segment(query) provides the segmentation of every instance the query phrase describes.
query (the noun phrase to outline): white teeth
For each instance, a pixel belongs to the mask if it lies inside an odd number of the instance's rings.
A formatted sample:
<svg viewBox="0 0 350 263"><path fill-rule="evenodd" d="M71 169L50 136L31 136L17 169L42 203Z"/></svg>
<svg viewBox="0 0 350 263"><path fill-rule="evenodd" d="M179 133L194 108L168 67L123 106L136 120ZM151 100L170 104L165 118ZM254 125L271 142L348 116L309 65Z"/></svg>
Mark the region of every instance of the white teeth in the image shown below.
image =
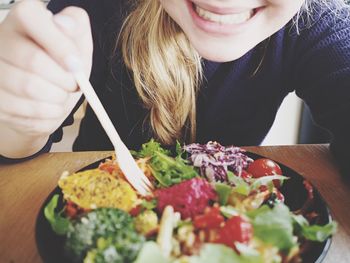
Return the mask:
<svg viewBox="0 0 350 263"><path fill-rule="evenodd" d="M251 18L253 14L253 10L249 10L241 13L235 14L221 15L213 13L207 10L203 9L196 5L195 6L195 10L198 15L204 19L221 24L239 24L245 22Z"/></svg>

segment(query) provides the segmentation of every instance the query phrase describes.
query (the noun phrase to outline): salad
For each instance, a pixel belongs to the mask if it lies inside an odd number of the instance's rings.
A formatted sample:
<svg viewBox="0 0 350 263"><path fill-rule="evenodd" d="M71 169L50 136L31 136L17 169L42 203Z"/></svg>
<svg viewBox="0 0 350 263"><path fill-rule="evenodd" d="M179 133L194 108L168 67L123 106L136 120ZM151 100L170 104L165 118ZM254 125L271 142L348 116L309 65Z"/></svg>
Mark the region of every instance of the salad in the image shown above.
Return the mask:
<svg viewBox="0 0 350 263"><path fill-rule="evenodd" d="M308 198L303 207L295 211L291 211L285 202L281 187L283 183L288 183L288 177L283 176L283 172L278 164L268 159L260 159L254 160L248 157L243 149L233 146L225 147L216 142L209 142L204 145L199 144L177 145L174 151L163 148L156 141L152 140L142 146L140 151L132 152L137 163L154 186L152 193L142 198L127 181L113 158L105 160L97 168L71 174L64 172L58 182L63 195L54 195L45 208L44 213L54 232L63 238L65 257L72 262L96 263L107 262L199 263L220 262L256 263L300 262L302 254L309 242L323 242L336 231L336 223L332 222L325 225L316 225L318 216L310 207L313 197L313 188L308 182L303 181ZM63 209L58 211L58 201L63 201Z"/></svg>

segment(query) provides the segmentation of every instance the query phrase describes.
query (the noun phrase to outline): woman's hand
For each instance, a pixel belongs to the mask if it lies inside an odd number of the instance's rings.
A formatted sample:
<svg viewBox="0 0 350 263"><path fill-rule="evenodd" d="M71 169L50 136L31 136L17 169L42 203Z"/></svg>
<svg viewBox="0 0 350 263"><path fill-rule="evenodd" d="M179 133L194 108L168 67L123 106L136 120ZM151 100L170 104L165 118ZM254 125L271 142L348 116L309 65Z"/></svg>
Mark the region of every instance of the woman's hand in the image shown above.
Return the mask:
<svg viewBox="0 0 350 263"><path fill-rule="evenodd" d="M76 7L68 7L54 17L40 1L26 0L16 5L10 12L5 20L0 25L0 154L9 157L15 158L24 157L34 153L42 148L49 137L62 123L71 111L81 96L73 76L68 72L69 64L79 63L84 67L86 74L90 74L92 55L92 42L89 18L85 11Z"/></svg>

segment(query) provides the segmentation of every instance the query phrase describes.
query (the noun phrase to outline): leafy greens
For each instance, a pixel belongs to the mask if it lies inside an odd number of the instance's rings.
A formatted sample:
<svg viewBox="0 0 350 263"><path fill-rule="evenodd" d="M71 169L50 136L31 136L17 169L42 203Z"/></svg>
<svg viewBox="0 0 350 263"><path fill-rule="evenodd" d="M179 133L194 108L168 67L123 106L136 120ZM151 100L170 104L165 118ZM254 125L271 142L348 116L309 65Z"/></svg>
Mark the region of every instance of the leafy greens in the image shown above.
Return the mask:
<svg viewBox="0 0 350 263"><path fill-rule="evenodd" d="M54 195L50 201L44 209L44 213L45 217L49 222L54 232L59 235L65 235L67 232L70 225L70 221L66 218L61 216L62 211L58 213L55 210L57 206L58 202L59 195L57 194L55 195Z"/></svg>
<svg viewBox="0 0 350 263"><path fill-rule="evenodd" d="M176 158L170 157L170 151L162 148L160 144L152 139L149 142L142 145L142 149L138 152L134 152L134 156L140 158L150 158L149 162L153 174L160 186L164 187L168 187L170 186L192 178L198 176L197 171L193 167L188 165L186 160L181 157L181 151L178 144L176 149L178 154Z"/></svg>

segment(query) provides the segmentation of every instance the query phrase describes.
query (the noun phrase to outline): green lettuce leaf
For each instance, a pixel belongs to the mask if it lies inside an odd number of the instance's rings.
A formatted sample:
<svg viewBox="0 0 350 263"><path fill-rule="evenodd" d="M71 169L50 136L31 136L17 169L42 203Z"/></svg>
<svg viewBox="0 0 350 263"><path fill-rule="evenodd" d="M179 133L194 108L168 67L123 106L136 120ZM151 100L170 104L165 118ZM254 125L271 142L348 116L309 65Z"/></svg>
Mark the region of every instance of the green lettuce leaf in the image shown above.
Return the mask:
<svg viewBox="0 0 350 263"><path fill-rule="evenodd" d="M189 263L211 263L215 262L226 263L233 263L231 262L240 263L264 263L262 258L257 251L252 252L252 250L249 250L249 253L242 253L242 251L240 256L232 249L226 246L219 244L205 244L201 250L199 256L193 256L189 258Z"/></svg>
<svg viewBox="0 0 350 263"><path fill-rule="evenodd" d="M44 213L45 217L49 222L53 231L57 234L60 235L64 235L67 233L70 223L69 219L65 218L61 216L62 211L57 213L55 210L57 206L59 195L57 194L52 197L52 198L49 203L48 203L44 209Z"/></svg>
<svg viewBox="0 0 350 263"><path fill-rule="evenodd" d="M337 229L337 225L334 221L327 224L323 226L319 225L312 225L310 226L308 221L301 215L293 215L292 217L295 228L300 234L308 240L322 242L326 240L329 236L335 233Z"/></svg>
<svg viewBox="0 0 350 263"><path fill-rule="evenodd" d="M138 151L131 151L132 155L136 158L139 158L150 157L154 156L155 152L159 152L165 154L165 155L169 155L170 153L171 152L161 147L160 143L157 142L153 139L152 139L148 142L143 144L141 150L137 152Z"/></svg>
<svg viewBox="0 0 350 263"><path fill-rule="evenodd" d="M264 205L258 209L247 213L250 218L254 228L254 236L267 243L273 245L277 247L283 251L288 251L297 245L296 241L298 240L293 235L293 224L291 214L288 207L282 203L280 203L271 208L266 205Z"/></svg>
<svg viewBox="0 0 350 263"><path fill-rule="evenodd" d="M223 215L227 218L231 218L231 217L239 215L239 213L237 209L232 206L220 206L220 211L222 214Z"/></svg>
<svg viewBox="0 0 350 263"><path fill-rule="evenodd" d="M179 141L177 139L176 144L175 150L176 154L177 157L181 157L184 152L184 151Z"/></svg>
<svg viewBox="0 0 350 263"><path fill-rule="evenodd" d="M171 157L171 152L161 147L161 144L157 142L153 139L148 142L143 144L140 151L132 151L133 157L138 158L149 157L150 159L149 163L153 174L159 186L166 187L173 185L192 178L198 176L198 172L191 166L187 164L189 164L188 160L182 158L183 151L181 146L179 142L177 142L176 147L176 158Z"/></svg>
<svg viewBox="0 0 350 263"><path fill-rule="evenodd" d="M160 248L156 243L152 241L145 242L135 262L133 263L150 263L148 262L157 263L170 263L171 261L163 256L162 252Z"/></svg>
<svg viewBox="0 0 350 263"><path fill-rule="evenodd" d="M234 184L233 191L234 192L247 196L250 192L251 190L251 186L246 182L245 182L243 178L236 176L233 172L229 171L227 171L227 173L228 181L232 184Z"/></svg>
<svg viewBox="0 0 350 263"><path fill-rule="evenodd" d="M267 185L272 184L273 180L278 180L281 182L281 186L283 181L284 183L284 180L288 180L290 178L285 176L279 175L273 175L271 176L265 176L255 179L252 180L251 189L251 190L255 190L259 188L260 186L264 185L269 186Z"/></svg>
<svg viewBox="0 0 350 263"><path fill-rule="evenodd" d="M219 204L222 205L226 205L229 197L232 191L232 187L224 183L216 183L215 186L216 193L218 194L219 200Z"/></svg>
<svg viewBox="0 0 350 263"><path fill-rule="evenodd" d="M164 187L168 187L174 184L177 184L185 180L188 180L199 175L193 167L188 165L180 158L176 159L169 156L161 152L156 151L151 159L151 165L152 171L154 176L160 184Z"/></svg>

